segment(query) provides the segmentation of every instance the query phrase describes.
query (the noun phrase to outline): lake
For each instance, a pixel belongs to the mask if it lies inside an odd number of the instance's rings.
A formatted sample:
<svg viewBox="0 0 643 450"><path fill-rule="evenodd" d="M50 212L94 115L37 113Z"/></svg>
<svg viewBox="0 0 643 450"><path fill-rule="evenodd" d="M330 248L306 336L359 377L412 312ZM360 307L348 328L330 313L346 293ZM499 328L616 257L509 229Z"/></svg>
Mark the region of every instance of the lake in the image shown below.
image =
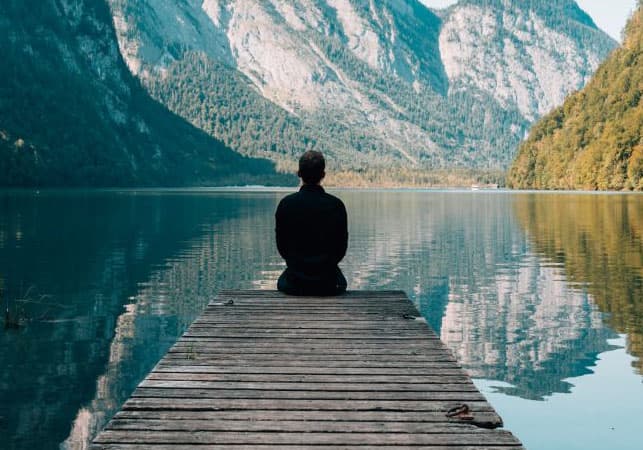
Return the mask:
<svg viewBox="0 0 643 450"><path fill-rule="evenodd" d="M349 215L350 250L341 265L351 289L404 289L501 415L507 427L530 449L643 449L643 375L643 194L535 193L444 191L337 191L331 191L345 201ZM0 282L3 306L22 326L0 332L0 449L82 449L118 409L140 381L220 289L273 289L284 266L274 244L274 209L287 190L198 190L0 191Z"/></svg>

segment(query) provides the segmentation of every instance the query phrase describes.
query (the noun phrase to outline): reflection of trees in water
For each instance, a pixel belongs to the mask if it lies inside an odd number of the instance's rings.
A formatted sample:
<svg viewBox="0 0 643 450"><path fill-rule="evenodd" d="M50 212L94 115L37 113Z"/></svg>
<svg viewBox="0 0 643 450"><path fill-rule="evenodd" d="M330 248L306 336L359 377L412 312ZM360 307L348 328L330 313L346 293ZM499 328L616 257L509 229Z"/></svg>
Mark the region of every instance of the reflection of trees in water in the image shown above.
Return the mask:
<svg viewBox="0 0 643 450"><path fill-rule="evenodd" d="M441 337L454 352L459 360L474 377L500 380L509 383L513 386L501 389L506 393L532 399L540 399L555 392L569 392L571 385L562 380L590 373L587 367L593 365L599 352L609 349L606 340L615 335L601 322L601 317L586 294L569 288L565 282L560 268L543 266L537 257L526 257L518 264L504 268L496 274L494 282L480 287L458 284L450 285L450 299L443 321Z"/></svg>
<svg viewBox="0 0 643 450"><path fill-rule="evenodd" d="M181 249L152 270L147 280L139 283L136 295L130 297L126 310L117 320L114 337L111 343L107 370L97 380L96 394L93 400L80 408L65 444L66 449L85 449L93 437L127 398L138 383L149 371L220 289L227 288L252 289L271 266L277 274L282 267L276 256L276 248L272 240L273 226L271 217L274 204L269 198L249 208L235 206L235 211L227 210L228 218L202 224L196 237L182 242Z"/></svg>
<svg viewBox="0 0 643 450"><path fill-rule="evenodd" d="M509 201L506 196L463 193L392 192L352 193L345 195L352 227L348 254L343 265L352 289L390 288L403 289L416 301L434 328L439 332L442 316L448 300L449 285L452 281L475 286L487 284L493 273L493 261L510 260L521 247L520 232L507 212Z"/></svg>
<svg viewBox="0 0 643 450"><path fill-rule="evenodd" d="M580 285L588 292L599 309L606 314L607 323L616 331L627 334L627 349L639 359L634 363L639 373L643 372L643 197L639 195L569 195L565 194L537 195L519 196L514 204L516 216L533 244L535 251L549 261L562 265L569 283Z"/></svg>
<svg viewBox="0 0 643 450"><path fill-rule="evenodd" d="M65 305L48 314L49 322L32 322L18 332L0 333L0 397L0 434L10 441L6 445L33 448L50 448L53 442L63 442L75 417L73 434L89 439L94 431L125 398L186 326L199 309L183 314L179 307L173 310L178 316L165 315L153 305L163 297L150 299L142 306L146 313L140 316L138 304L130 305L147 282L155 283L155 273L178 255L178 261L186 244L202 233L200 223L212 227L224 219L253 214L257 210L256 201L227 197L139 194L68 193L4 194L0 199L0 270L8 298L17 298L26 286L35 286L39 292L51 295L51 300ZM28 317L39 317L41 312L38 305L30 305ZM69 441L71 447L83 445Z"/></svg>
<svg viewBox="0 0 643 450"><path fill-rule="evenodd" d="M349 253L343 266L352 288L393 288L406 290L418 305L428 321L457 356L459 360L474 376L505 381L515 386L506 392L528 398L541 398L554 392L568 392L570 387L563 379L588 373L598 353L608 348L606 339L614 334L605 327L587 295L568 287L560 268L545 267L538 258L529 255L529 246L512 210L514 196L505 194L439 193L383 193L345 193L352 229Z"/></svg>

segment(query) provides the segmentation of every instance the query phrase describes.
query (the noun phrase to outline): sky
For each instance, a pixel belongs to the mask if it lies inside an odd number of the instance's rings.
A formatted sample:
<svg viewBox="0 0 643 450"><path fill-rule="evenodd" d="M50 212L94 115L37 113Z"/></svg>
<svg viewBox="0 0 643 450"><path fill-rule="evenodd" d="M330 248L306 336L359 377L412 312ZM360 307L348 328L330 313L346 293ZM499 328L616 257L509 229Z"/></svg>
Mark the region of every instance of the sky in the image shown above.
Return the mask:
<svg viewBox="0 0 643 450"><path fill-rule="evenodd" d="M587 12L598 26L605 31L615 39L621 42L621 32L627 20L631 13L635 8L637 0L577 0L578 5ZM438 8L447 6L457 2L454 0L419 0L428 6Z"/></svg>

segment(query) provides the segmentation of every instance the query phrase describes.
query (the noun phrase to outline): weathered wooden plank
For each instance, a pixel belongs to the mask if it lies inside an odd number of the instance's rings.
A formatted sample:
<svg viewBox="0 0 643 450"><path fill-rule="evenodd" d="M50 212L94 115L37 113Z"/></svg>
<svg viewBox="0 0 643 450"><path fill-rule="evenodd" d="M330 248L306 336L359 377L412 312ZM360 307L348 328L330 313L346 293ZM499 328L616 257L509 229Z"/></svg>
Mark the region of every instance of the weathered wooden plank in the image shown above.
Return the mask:
<svg viewBox="0 0 643 450"><path fill-rule="evenodd" d="M365 375L357 377L348 375L306 374L287 375L283 374L228 374L206 373L174 373L152 372L143 382L158 380L175 381L179 380L188 381L205 381L217 383L226 382L255 382L272 383L276 382L287 383L309 383L344 384L348 383L357 384L370 384L397 385L402 383L409 384L433 384L466 383L473 386L466 374L452 375L430 375L426 376L404 375L393 377L386 375Z"/></svg>
<svg viewBox="0 0 643 450"><path fill-rule="evenodd" d="M146 380L195 380L218 381L238 381L281 382L298 383L305 382L314 383L337 382L346 383L432 383L439 384L459 382L473 385L467 376L460 372L424 374L417 375L406 373L401 373L395 376L384 374L363 373L359 377L354 374L320 372L316 373L285 373L281 372L271 373L262 372L254 373L238 373L196 372L171 372L156 370L147 376Z"/></svg>
<svg viewBox="0 0 643 450"><path fill-rule="evenodd" d="M285 367L303 367L322 366L327 363L331 367L383 367L387 368L396 367L422 368L427 364L439 363L444 364L452 361L452 359L438 356L426 356L421 358L405 357L388 358L379 356L370 357L358 356L353 359L345 355L323 355L316 357L299 356L291 358L276 357L272 355L253 355L243 358L233 355L168 354L164 359L162 364L181 365L219 366L223 367L227 366L252 365L258 367L263 367L279 365Z"/></svg>
<svg viewBox="0 0 643 450"><path fill-rule="evenodd" d="M312 317L318 318L323 322L340 321L344 322L352 320L365 322L382 320L389 324L399 321L405 321L402 323L421 323L421 318L415 316L411 316L407 319L401 318L401 315L391 315L373 312L371 313L357 311L349 313L345 311L341 313L336 312L311 314L305 313L298 314L294 313L289 313L287 317L293 324L308 320ZM204 313L198 317L205 321L231 322L245 316L245 313L242 314L233 312L221 312L216 314ZM274 312L263 312L257 319L273 323L278 322L283 323L285 319L283 311L279 313ZM246 323L251 324L252 320Z"/></svg>
<svg viewBox="0 0 643 450"><path fill-rule="evenodd" d="M303 367L295 366L291 367L277 366L252 367L246 366L206 366L174 365L160 364L154 369L154 373L200 373L223 374L281 374L286 375L309 374L342 375L354 376L371 375L403 376L414 375L424 376L433 375L462 375L462 370L449 363L434 363L430 366L426 365L421 368L375 368L369 367L365 368L355 367Z"/></svg>
<svg viewBox="0 0 643 450"><path fill-rule="evenodd" d="M224 343L228 349L230 348L254 348L258 349L265 348L311 350L317 349L322 350L328 350L327 342L297 340L295 342L283 343L262 340L248 341L238 341L203 339L188 339L186 338L174 345L171 349L192 348L196 346L208 348L220 348ZM344 349L367 350L371 349L382 350L392 349L397 350L401 349L405 350L428 349L434 350L438 349L449 351L443 343L436 339L427 339L420 342L402 342L398 341L386 342L368 342L340 341L332 349Z"/></svg>
<svg viewBox="0 0 643 450"><path fill-rule="evenodd" d="M375 320L378 318L398 318L405 323L412 323L417 321L421 317L414 308L401 308L398 310L392 310L385 308L384 312L381 308L375 307L356 310L352 308L333 307L321 308L276 307L250 307L229 308L213 311L208 310L204 312L203 317L209 319L238 317L242 315L255 316L271 320L290 320L294 323L300 320L307 320L320 314L324 318L336 315L340 318L345 319L353 316L357 319L362 320Z"/></svg>
<svg viewBox="0 0 643 450"><path fill-rule="evenodd" d="M353 430L358 430L363 433L421 433L440 434L449 433L486 434L491 433L466 423L445 422L433 425L428 431L426 424L419 422L391 422L333 421L291 421L287 420L277 421L223 420L198 419L184 420L160 419L129 419L117 418L108 425L110 430L177 431L213 431L268 432L276 431L285 432L307 432L312 429L318 432L345 432Z"/></svg>
<svg viewBox="0 0 643 450"><path fill-rule="evenodd" d="M385 314L391 316L402 314L408 312L414 315L418 316L417 309L411 304L407 302L376 302L359 305L343 304L339 303L335 304L298 304L285 301L276 301L274 302L246 303L248 304L237 303L229 306L215 306L211 305L206 307L205 312L212 314L217 314L223 312L235 312L270 311L284 315L290 313L294 313L297 315L305 315L312 311L328 314L329 311L335 311L345 314L349 314L353 312L363 314L369 312L377 314Z"/></svg>
<svg viewBox="0 0 643 450"><path fill-rule="evenodd" d="M312 339L318 335L322 338L330 338L345 339L345 335L365 335L369 339L378 338L383 341L387 341L402 336L422 337L434 341L439 341L438 337L423 329L424 325L419 326L416 328L410 327L406 329L400 329L384 327L378 328L351 328L347 327L341 328L308 328L295 326L288 328L280 328L264 329L260 327L234 327L204 326L199 325L188 328L188 333L206 333L206 337L218 338L220 336L227 336L232 335L242 337L246 335L256 335L262 337L270 337L282 335L286 337L293 336Z"/></svg>
<svg viewBox="0 0 643 450"><path fill-rule="evenodd" d="M177 431L145 431L113 430L107 429L97 437L95 443L116 443L121 442L155 444L173 443L184 444L215 444L219 445L236 444L254 444L261 443L265 445L321 444L346 445L375 445L390 444L413 445L463 445L492 444L519 445L518 441L509 433L498 430L494 432L434 434L424 433L365 433L355 432L333 433L318 433L314 432L300 433L268 432L224 432L202 431L181 432Z"/></svg>
<svg viewBox="0 0 643 450"><path fill-rule="evenodd" d="M377 360L378 358L391 361L397 358L415 358L420 361L424 358L433 358L439 356L452 359L450 355L442 351L443 355L436 355L441 348L429 349L388 349L365 349L361 352L357 349L346 348L330 349L299 349L277 348L273 349L262 347L257 348L249 347L236 347L220 348L214 347L206 348L197 345L169 349L166 357L181 357L185 354L209 355L214 359L227 356L248 359L264 359L268 357L273 357L277 359L299 359L303 360L335 355L349 357L354 355L356 358Z"/></svg>
<svg viewBox="0 0 643 450"><path fill-rule="evenodd" d="M175 353L181 353L199 351L203 353L228 353L261 354L273 354L284 355L293 354L318 355L342 353L344 354L379 355L393 356L398 355L408 355L417 356L434 354L438 351L447 351L441 345L409 346L400 345L396 346L374 345L369 347L365 346L340 345L332 348L316 345L296 345L296 343L291 347L281 342L271 344L263 342L249 343L245 345L228 344L217 342L213 343L201 342L195 343L186 341L180 345L172 347L168 352Z"/></svg>
<svg viewBox="0 0 643 450"><path fill-rule="evenodd" d="M256 370L260 370L264 368L281 367L285 369L298 368L314 368L326 366L330 369L358 369L362 370L367 369L394 369L398 370L411 369L428 369L440 367L445 368L453 367L455 369L459 368L452 360L442 361L417 361L403 363L387 361L359 361L349 360L339 361L335 360L319 361L302 361L301 359L294 361L276 361L272 358L260 359L236 359L232 358L213 360L206 359L202 360L190 359L187 354L185 357L171 359L165 358L155 368L173 368L188 367L217 368L223 370L229 369L234 371L238 367L252 365Z"/></svg>
<svg viewBox="0 0 643 450"><path fill-rule="evenodd" d="M301 297L277 296L273 295L268 297L258 298L251 296L219 296L216 300L209 303L207 307L216 307L233 306L247 304L260 304L273 303L296 304L319 306L339 304L360 305L367 305L383 303L387 302L392 303L404 304L409 300L403 297L393 296L375 296L367 298L358 298L347 296L320 298L322 297Z"/></svg>
<svg viewBox="0 0 643 450"><path fill-rule="evenodd" d="M197 348L214 351L228 351L233 350L239 352L254 350L258 352L272 349L274 353L282 351L287 352L299 351L304 352L315 351L329 353L340 351L371 352L378 352L389 354L400 352L417 352L424 351L432 353L441 352L451 352L442 343L426 341L421 346L412 342L394 341L389 344L380 342L352 342L348 340L336 342L332 347L322 341L311 340L306 338L295 339L291 342L275 338L274 339L242 340L229 341L217 339L186 339L172 347L171 350L178 351Z"/></svg>
<svg viewBox="0 0 643 450"><path fill-rule="evenodd" d="M313 333L344 333L349 332L353 333L357 332L362 333L407 333L410 331L416 331L429 334L425 324L414 321L410 321L408 326L399 325L373 324L366 326L346 322L341 325L316 326L312 325L303 325L295 323L290 325L282 323L273 322L268 324L264 323L240 324L225 324L196 322L189 328L192 330L207 330L212 332L225 331L265 332L268 330L273 333L280 332L298 332L303 331Z"/></svg>
<svg viewBox="0 0 643 450"><path fill-rule="evenodd" d="M329 317L333 315L339 315L338 318L347 318L353 316L357 319L366 320L373 320L379 318L398 318L406 323L412 323L421 317L415 308L408 307L400 307L394 310L389 308L385 308L375 307L358 309L338 307L300 307L275 306L255 307L249 306L247 307L229 308L218 310L206 310L203 315L204 318L212 319L220 317L229 318L235 315L237 316L244 315L260 317L265 319L276 320L280 318L284 320L292 320L294 324L299 320L305 320L320 315Z"/></svg>
<svg viewBox="0 0 643 450"><path fill-rule="evenodd" d="M402 312L410 311L416 313L414 306L407 301L389 300L366 302L361 301L324 303L301 302L293 302L286 300L264 301L233 301L232 299L228 305L217 305L211 304L206 307L205 311L209 313L229 312L234 311L265 310L286 312L306 314L310 311L317 311L322 312L336 310L346 314L353 312L363 312L368 311L381 314L396 315Z"/></svg>
<svg viewBox="0 0 643 450"><path fill-rule="evenodd" d="M404 298L394 297L386 297L372 298L367 300L363 299L336 297L322 300L313 298L275 297L256 298L248 297L243 298L237 297L222 298L206 306L211 309L227 307L233 308L239 306L259 306L280 304L293 305L305 307L311 306L314 307L345 306L358 308L363 306L384 305L391 305L408 307L408 300Z"/></svg>
<svg viewBox="0 0 643 450"><path fill-rule="evenodd" d="M307 400L295 399L277 400L255 399L235 399L231 400L223 399L213 403L210 399L185 399L180 402L169 399L145 398L130 398L123 406L124 410L144 409L183 410L198 410L207 411L252 409L292 411L301 410L315 410L319 411L328 410L373 411L381 410L392 411L428 411L444 413L453 407L459 404L454 401L431 400L413 401L374 401L368 400L364 401L342 400ZM473 412L488 412L493 411L492 407L484 401L478 402L467 402Z"/></svg>
<svg viewBox="0 0 643 450"><path fill-rule="evenodd" d="M266 345L272 345L283 344L289 347L294 346L305 346L331 348L357 347L362 348L372 347L381 348L396 348L401 347L405 348L438 346L448 351L447 347L436 338L426 336L421 338L421 340L413 339L409 339L401 340L382 337L370 339L330 339L326 338L318 339L309 336L305 336L290 338L284 338L268 336L254 339L247 337L240 337L235 340L213 336L190 336L184 335L181 340L181 344L193 344L197 343L208 344L218 344L231 346Z"/></svg>
<svg viewBox="0 0 643 450"><path fill-rule="evenodd" d="M292 323L310 323L313 318L318 322L336 322L347 321L353 318L357 321L370 322L381 320L386 324L423 323L422 317L413 306L400 306L396 308L389 308L385 306L375 306L367 308L338 307L305 307L269 306L260 307L231 307L211 309L206 309L198 318L204 321L234 321L245 315L250 315L249 319L268 322L286 319L292 319ZM261 316L256 312L262 312Z"/></svg>
<svg viewBox="0 0 643 450"><path fill-rule="evenodd" d="M399 305L391 307L373 305L360 308L346 307L339 305L320 306L316 305L306 306L269 304L258 306L251 306L209 307L205 310L205 314L215 317L224 314L249 314L256 315L263 313L286 319L291 315L301 319L309 318L319 313L329 315L334 313L345 315L355 314L367 316L380 316L393 317L397 316L404 319L405 315L409 315L408 321L420 316L416 309L411 305Z"/></svg>
<svg viewBox="0 0 643 450"><path fill-rule="evenodd" d="M264 333L248 332L250 333L222 332L212 333L208 331L192 330L188 330L185 334L186 337L212 337L216 339L269 339L275 342L287 342L287 340L313 339L335 341L349 340L380 341L384 339L395 341L412 341L428 337L420 333L386 334L384 335L356 333L347 333L340 335L329 333L303 333L299 332L287 333ZM327 344L332 347L332 341Z"/></svg>
<svg viewBox="0 0 643 450"><path fill-rule="evenodd" d="M249 348L241 349L237 348L195 347L189 347L175 348L168 350L168 354L178 354L193 353L197 352L201 354L236 354L236 352L244 352L244 356L257 355L273 355L276 357L287 357L288 355L303 356L330 355L336 354L370 356L382 356L392 358L399 356L420 356L425 355L430 356L436 349L399 350L393 349L386 351L386 349L366 349L361 351L358 349L341 349L343 348L329 350L319 349L296 349L278 348L274 349L266 348Z"/></svg>
<svg viewBox="0 0 643 450"><path fill-rule="evenodd" d="M310 308L303 308L287 310L283 308L274 307L267 310L262 310L262 315L252 314L255 319L277 321L286 318L291 319L295 322L309 320L313 317L321 321L342 320L349 320L353 318L357 320L369 321L382 319L387 321L398 320L404 320L405 322L412 322L420 318L417 310L409 308L410 314L405 318L403 313L392 311L385 309L370 309L336 308L332 311L321 310L321 311ZM222 309L213 310L205 310L199 317L210 320L215 320L220 319L227 320L238 319L259 309L250 308L242 311L232 308Z"/></svg>
<svg viewBox="0 0 643 450"><path fill-rule="evenodd" d="M475 385L472 389L470 384L460 380L448 380L444 382L424 383L417 382L407 383L355 383L339 381L316 382L299 381L301 382L257 381L212 381L190 380L170 380L146 379L138 386L145 387L184 389L248 389L277 390L322 391L390 391L396 392L411 391L445 391L452 390L460 392L476 392ZM448 381L456 381L450 383Z"/></svg>
<svg viewBox="0 0 643 450"><path fill-rule="evenodd" d="M479 445L429 445L415 446L390 444L378 445L315 445L295 444L291 445L287 444L273 445L251 444L227 444L223 445L211 444L199 444L199 449L209 450L214 449L219 450L223 449L244 450L277 450L285 448L287 449L308 450L351 450L357 448L361 450L380 450L384 449L407 450L416 450L420 447L424 450L499 450L524 449L519 445L501 445L497 446L477 444ZM89 448L93 450L133 450L150 449L149 444L133 444L110 443L106 444L92 444ZM156 450L194 450L194 444L155 444L153 448Z"/></svg>
<svg viewBox="0 0 643 450"><path fill-rule="evenodd" d="M452 355L442 354L410 355L348 355L344 353L328 353L317 355L296 354L292 355L267 355L263 354L253 355L241 355L236 353L220 354L214 354L200 353L196 351L188 353L169 353L165 356L163 361L167 362L182 361L200 361L213 366L226 361L237 364L258 364L262 361L284 364L290 362L312 362L318 365L323 365L325 361L348 362L360 363L358 362L378 363L383 362L401 364L411 364L409 367L414 367L412 364L416 364L420 365L427 362L440 362L455 361Z"/></svg>
<svg viewBox="0 0 643 450"><path fill-rule="evenodd" d="M448 418L443 411L402 411L368 410L364 411L346 410L327 410L323 411L311 410L271 410L267 411L259 409L247 410L227 410L219 411L187 410L167 410L155 409L153 410L123 410L117 413L115 418L130 419L185 420L235 420L258 421L327 421L340 422L349 421L372 422L408 422L431 423L461 423L461 421ZM476 421L485 420L490 423L499 423L500 419L494 411L476 411Z"/></svg>
<svg viewBox="0 0 643 450"><path fill-rule="evenodd" d="M321 320L316 318L312 319L308 314L302 314L305 318L299 320L290 324L285 324L277 318L267 317L258 317L250 322L246 321L242 321L231 316L226 317L216 314L212 314L207 316L203 315L196 319L193 323L194 325L203 324L229 324L232 326L260 326L269 325L278 327L291 326L316 327L326 327L330 326L337 327L345 326L354 327L361 327L394 326L403 327L408 324L410 327L414 324L420 325L425 323L423 318L413 317L402 321L396 316L382 316L380 320L373 318L365 318L358 320L351 320L347 318L329 318ZM345 311L343 315L348 316L348 312ZM359 310L354 312L359 314Z"/></svg>
<svg viewBox="0 0 643 450"><path fill-rule="evenodd" d="M190 389L215 390L283 390L322 392L330 391L339 392L345 391L386 392L438 392L455 391L459 393L476 392L465 383L403 384L390 383L386 384L354 383L328 383L323 386L318 383L282 383L276 382L270 383L203 381L163 380L153 380L147 379L138 386L145 388L159 388L183 390ZM484 396L479 399L484 400Z"/></svg>
<svg viewBox="0 0 643 450"><path fill-rule="evenodd" d="M465 402L470 401L485 401L484 397L478 392L465 389L459 390L455 388L442 390L434 388L422 391L356 390L352 391L342 390L294 390L264 389L233 388L227 389L175 388L156 388L138 387L131 397L135 398L193 398L226 399L242 398L249 399L262 399L329 400L337 399L348 400L436 400Z"/></svg>
<svg viewBox="0 0 643 450"><path fill-rule="evenodd" d="M399 325L406 323L422 323L422 319L414 309L402 309L398 311L392 311L386 308L376 308L354 310L350 308L326 308L322 309L316 308L295 308L277 307L271 308L250 307L242 309L227 309L219 311L206 311L199 317L204 321L229 321L244 315L255 315L259 321L271 321L290 320L293 324L302 323L314 317L319 317L320 322L343 321L353 318L357 321L368 322L382 319L388 325L394 324L397 320Z"/></svg>
<svg viewBox="0 0 643 450"><path fill-rule="evenodd" d="M251 320L240 321L239 318L245 316L245 314L203 314L199 316L199 322L195 325L204 324L226 324L243 326L247 327L258 326L284 326L284 320L291 321L293 326L331 326L335 325L342 326L346 326L354 322L356 326L363 325L371 325L375 322L382 322L381 327L389 327L398 326L402 327L406 324L421 326L426 324L425 319L412 316L412 318L404 319L397 316L392 316L373 313L369 314L357 312L353 314L327 313L322 313L311 315L305 314L289 316L285 320L283 314L264 313L257 321ZM311 322L310 317L320 318L317 324ZM432 329L426 329L430 334L435 335Z"/></svg>

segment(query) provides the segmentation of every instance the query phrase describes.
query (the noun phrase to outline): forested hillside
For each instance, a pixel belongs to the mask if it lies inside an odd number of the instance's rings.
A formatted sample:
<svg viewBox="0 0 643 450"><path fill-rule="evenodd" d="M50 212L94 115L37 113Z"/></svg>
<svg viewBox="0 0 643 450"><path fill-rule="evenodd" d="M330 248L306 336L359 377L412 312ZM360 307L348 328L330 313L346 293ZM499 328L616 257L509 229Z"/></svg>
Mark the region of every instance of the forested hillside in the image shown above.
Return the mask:
<svg viewBox="0 0 643 450"><path fill-rule="evenodd" d="M521 145L518 155L508 175L508 185L515 188L542 189L643 190L643 107L641 100L643 89L643 10L640 0L638 9L627 24L623 46L613 52L584 89L570 96L562 106L556 109L535 125L525 143Z"/></svg>
<svg viewBox="0 0 643 450"><path fill-rule="evenodd" d="M0 124L0 186L67 186L180 185L246 183L283 181L283 176L275 175L273 163L241 156L154 101L127 69L120 55L109 9L105 2L86 0L3 0L0 4Z"/></svg>

